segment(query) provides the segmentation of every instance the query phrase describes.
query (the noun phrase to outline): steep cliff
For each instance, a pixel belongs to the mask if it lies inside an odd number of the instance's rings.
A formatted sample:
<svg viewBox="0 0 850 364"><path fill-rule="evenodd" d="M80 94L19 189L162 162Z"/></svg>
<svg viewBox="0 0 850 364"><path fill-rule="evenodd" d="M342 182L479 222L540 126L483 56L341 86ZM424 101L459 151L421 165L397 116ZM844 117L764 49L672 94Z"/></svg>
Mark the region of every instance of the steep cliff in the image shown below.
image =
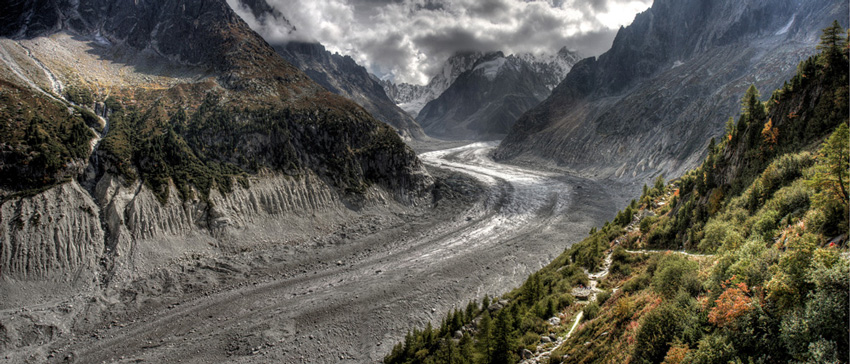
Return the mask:
<svg viewBox="0 0 850 364"><path fill-rule="evenodd" d="M651 8L637 16L631 25L620 30L610 50L597 58L586 59L575 65L567 77L544 102L525 113L518 121L495 154L496 158L504 160L547 160L597 177L642 178L655 174L679 175L696 164L702 158L708 138L720 134L727 115L734 113L747 86L754 83L761 89L775 89L793 73L798 62L813 52L820 30L836 18L847 24L848 3L819 0L815 1L709 1L699 0L679 1L657 0Z"/></svg>

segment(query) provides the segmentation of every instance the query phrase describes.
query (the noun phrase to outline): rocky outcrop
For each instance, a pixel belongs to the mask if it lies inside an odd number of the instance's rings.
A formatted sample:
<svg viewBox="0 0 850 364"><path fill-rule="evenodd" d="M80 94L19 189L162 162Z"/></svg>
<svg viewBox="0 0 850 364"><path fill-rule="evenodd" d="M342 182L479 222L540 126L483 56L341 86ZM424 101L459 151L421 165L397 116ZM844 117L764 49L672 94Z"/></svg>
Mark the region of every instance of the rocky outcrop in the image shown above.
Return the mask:
<svg viewBox="0 0 850 364"><path fill-rule="evenodd" d="M740 99L749 85L754 83L761 90L774 90L795 72L798 62L814 52L820 31L835 18L847 25L848 3L828 1L763 0L727 1L690 0L686 1L657 0L650 9L638 15L630 26L620 29L610 50L601 56L578 62L549 98L523 115L495 153L496 159L549 161L592 176L628 179L640 179L660 173L670 176L680 175L702 160L709 139L720 134L728 117L737 113Z"/></svg>

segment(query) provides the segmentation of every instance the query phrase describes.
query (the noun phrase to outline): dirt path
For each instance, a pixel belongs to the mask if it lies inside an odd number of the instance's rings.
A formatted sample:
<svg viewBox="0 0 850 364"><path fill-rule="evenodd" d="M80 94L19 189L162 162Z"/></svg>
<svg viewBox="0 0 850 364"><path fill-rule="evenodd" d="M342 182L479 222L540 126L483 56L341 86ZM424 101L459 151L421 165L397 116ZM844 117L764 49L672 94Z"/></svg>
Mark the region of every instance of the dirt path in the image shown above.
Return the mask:
<svg viewBox="0 0 850 364"><path fill-rule="evenodd" d="M483 190L478 200L463 207L439 207L427 214L395 217L403 222L377 226L374 233L351 239L337 233L334 243L297 247L277 247L212 262L163 275L162 281L196 282L195 293L167 295L129 301L139 308L128 307L110 323L62 340L54 347L53 362L172 362L195 363L224 362L255 363L278 362L379 362L410 328L421 328L429 321L436 323L456 304L503 292L515 286L601 222L610 218L617 204L603 186L587 180L497 164L488 157L495 144L482 143L421 155L427 165L463 173L477 179ZM218 281L212 290L197 281Z"/></svg>

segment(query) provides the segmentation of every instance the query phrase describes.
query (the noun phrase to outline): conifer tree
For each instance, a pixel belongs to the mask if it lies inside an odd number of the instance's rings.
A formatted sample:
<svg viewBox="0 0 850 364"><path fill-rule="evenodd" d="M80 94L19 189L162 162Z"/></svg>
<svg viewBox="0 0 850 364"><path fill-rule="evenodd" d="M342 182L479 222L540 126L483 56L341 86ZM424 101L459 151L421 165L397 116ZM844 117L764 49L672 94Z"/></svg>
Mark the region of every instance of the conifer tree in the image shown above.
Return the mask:
<svg viewBox="0 0 850 364"><path fill-rule="evenodd" d="M513 325L513 318L507 309L503 309L498 313L493 330L493 346L491 363L496 364L507 364L515 362L518 358L514 351L516 347L516 340Z"/></svg>
<svg viewBox="0 0 850 364"><path fill-rule="evenodd" d="M481 355L481 363L487 363L491 362L492 329L492 321L488 310L485 309L478 324L478 327L476 335L476 349Z"/></svg>

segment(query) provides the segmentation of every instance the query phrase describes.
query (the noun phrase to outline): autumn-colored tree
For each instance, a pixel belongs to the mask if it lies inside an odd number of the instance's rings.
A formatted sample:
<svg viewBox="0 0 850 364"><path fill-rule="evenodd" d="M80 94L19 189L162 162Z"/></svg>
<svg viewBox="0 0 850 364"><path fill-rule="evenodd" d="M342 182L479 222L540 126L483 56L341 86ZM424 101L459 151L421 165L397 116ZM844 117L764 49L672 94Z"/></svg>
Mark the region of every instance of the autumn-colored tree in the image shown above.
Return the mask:
<svg viewBox="0 0 850 364"><path fill-rule="evenodd" d="M774 148L778 140L779 130L775 128L771 118L764 125L764 127L761 132L763 140L762 146L768 151L773 151Z"/></svg>
<svg viewBox="0 0 850 364"><path fill-rule="evenodd" d="M708 316L709 322L720 327L726 327L730 326L739 318L753 309L752 303L752 299L749 295L749 289L745 283L740 283L725 289L715 302L715 307L710 311Z"/></svg>
<svg viewBox="0 0 850 364"><path fill-rule="evenodd" d="M674 343L670 348L667 353L662 364L678 364L683 363L686 357L690 350L687 344L681 343Z"/></svg>

